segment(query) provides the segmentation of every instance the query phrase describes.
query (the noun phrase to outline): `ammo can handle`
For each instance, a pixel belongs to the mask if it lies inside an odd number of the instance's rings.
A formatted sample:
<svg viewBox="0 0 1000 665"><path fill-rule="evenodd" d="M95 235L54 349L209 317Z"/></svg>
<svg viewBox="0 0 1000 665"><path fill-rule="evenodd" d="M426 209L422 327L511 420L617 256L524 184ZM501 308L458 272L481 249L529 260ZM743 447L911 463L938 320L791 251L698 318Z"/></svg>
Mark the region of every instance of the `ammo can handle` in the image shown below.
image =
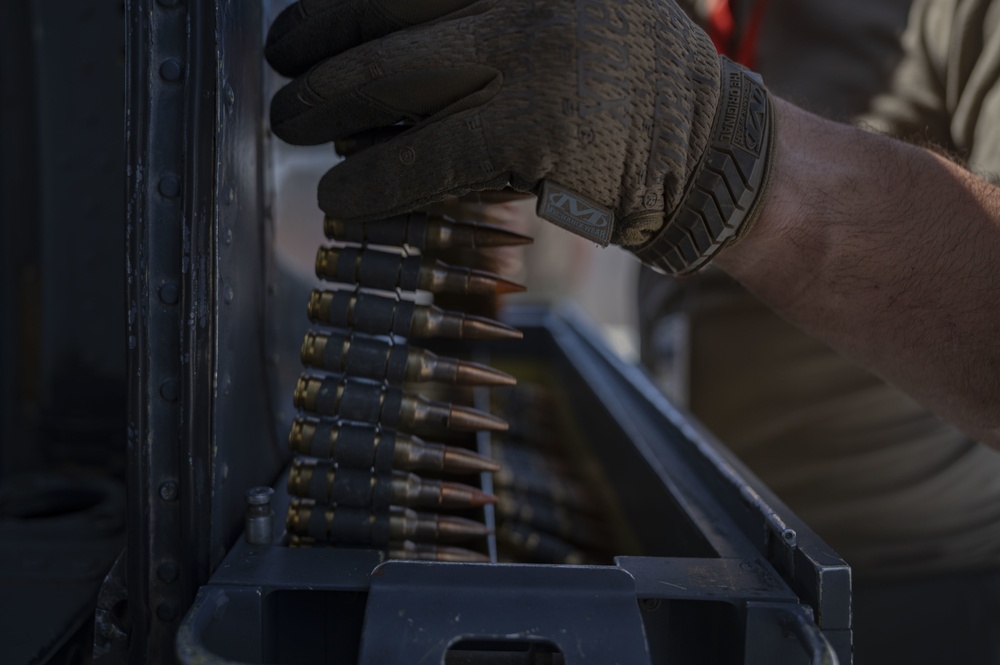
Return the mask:
<svg viewBox="0 0 1000 665"><path fill-rule="evenodd" d="M839 659L834 649L822 631L815 623L809 615L809 611L802 606L796 606L795 609L789 608L781 610L789 620L790 626L809 657L809 665L839 665Z"/></svg>

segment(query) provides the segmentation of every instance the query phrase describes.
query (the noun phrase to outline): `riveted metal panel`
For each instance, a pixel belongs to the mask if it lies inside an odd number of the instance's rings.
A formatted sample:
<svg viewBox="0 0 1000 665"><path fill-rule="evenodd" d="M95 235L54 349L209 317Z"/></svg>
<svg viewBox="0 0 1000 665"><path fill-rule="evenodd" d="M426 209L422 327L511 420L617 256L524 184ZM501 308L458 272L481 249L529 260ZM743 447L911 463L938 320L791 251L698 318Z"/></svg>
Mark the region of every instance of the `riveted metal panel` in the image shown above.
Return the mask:
<svg viewBox="0 0 1000 665"><path fill-rule="evenodd" d="M264 305L269 231L264 212L264 135L261 50L263 11L260 2L219 1L137 0L127 3L128 43L128 156L129 460L130 491L128 581L132 629L129 658L134 662L170 661L178 620L234 541L242 525L245 489L274 480L285 455L273 421L264 342Z"/></svg>

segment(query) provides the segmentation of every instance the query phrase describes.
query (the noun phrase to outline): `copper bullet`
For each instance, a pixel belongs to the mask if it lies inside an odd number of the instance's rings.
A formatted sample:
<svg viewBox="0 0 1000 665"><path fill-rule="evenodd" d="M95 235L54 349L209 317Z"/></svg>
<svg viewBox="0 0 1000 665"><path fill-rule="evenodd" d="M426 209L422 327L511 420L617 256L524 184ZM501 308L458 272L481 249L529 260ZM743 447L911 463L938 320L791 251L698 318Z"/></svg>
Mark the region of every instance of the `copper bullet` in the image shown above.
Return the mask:
<svg viewBox="0 0 1000 665"><path fill-rule="evenodd" d="M322 279L348 284L357 284L363 287L384 290L402 289L407 291L424 290L437 294L482 295L493 295L523 292L525 287L487 271L451 265L435 259L419 256L410 256L394 251L352 246L348 247L321 247L317 253L315 265L316 275Z"/></svg>
<svg viewBox="0 0 1000 665"><path fill-rule="evenodd" d="M338 291L313 290L308 307L308 315L312 321L340 328L352 328L368 334L426 338L434 337L495 340L504 339L519 339L523 336L520 331L494 320L441 309L431 305L418 305L410 301L377 295L372 293L342 290Z"/></svg>
<svg viewBox="0 0 1000 665"><path fill-rule="evenodd" d="M538 496L501 490L497 492L497 517L506 521L516 522L559 537L580 546L599 548L608 539L605 530L594 520Z"/></svg>
<svg viewBox="0 0 1000 665"><path fill-rule="evenodd" d="M348 545L360 545L387 546L390 541L412 540L419 542L453 542L486 536L491 532L484 524L469 519L432 513L419 513L411 509L393 506L386 510L373 511L366 508L333 508L308 499L292 498L285 525L291 535L304 536L320 541Z"/></svg>
<svg viewBox="0 0 1000 665"><path fill-rule="evenodd" d="M293 421L289 437L290 448L295 452L327 459L340 465L357 468L373 468L380 471L392 469L419 471L423 470L455 474L490 472L499 470L500 466L495 461L464 449L423 440L418 437L397 432L370 424L340 421L328 418L300 417Z"/></svg>
<svg viewBox="0 0 1000 665"><path fill-rule="evenodd" d="M484 563L489 562L489 557L481 553L459 547L422 544L404 540L402 543L391 543L387 554L390 559L427 561Z"/></svg>
<svg viewBox="0 0 1000 665"><path fill-rule="evenodd" d="M347 330L334 329L322 332L307 332L301 350L301 359L303 364L320 369L398 384L404 381L418 382L439 381L463 385L513 385L517 380L507 374L484 365L441 356L426 350L384 337L379 337Z"/></svg>
<svg viewBox="0 0 1000 665"><path fill-rule="evenodd" d="M439 215L430 215L425 212L414 212L368 222L346 222L329 217L324 220L324 232L329 239L345 242L394 246L407 245L421 250L470 249L523 245L533 243L533 238L497 225L455 220Z"/></svg>
<svg viewBox="0 0 1000 665"><path fill-rule="evenodd" d="M428 399L422 396L405 393L400 389L375 381L333 374L322 376L305 374L301 376L294 392L293 401L297 408L319 415L336 417L345 420L379 425L394 429L403 429L419 434L447 431L471 432L480 430L503 431L508 427L506 421L490 414L472 408Z"/></svg>
<svg viewBox="0 0 1000 665"><path fill-rule="evenodd" d="M596 563L596 559L588 554L557 537L520 524L507 522L498 528L497 533L498 544L506 548L512 549L524 558L537 563L581 565Z"/></svg>
<svg viewBox="0 0 1000 665"><path fill-rule="evenodd" d="M459 509L477 508L497 502L495 497L469 485L433 479L425 479L406 471L373 472L369 469L342 468L327 460L305 459L294 459L288 478L289 494L338 506L370 507L377 508L392 505L420 508Z"/></svg>

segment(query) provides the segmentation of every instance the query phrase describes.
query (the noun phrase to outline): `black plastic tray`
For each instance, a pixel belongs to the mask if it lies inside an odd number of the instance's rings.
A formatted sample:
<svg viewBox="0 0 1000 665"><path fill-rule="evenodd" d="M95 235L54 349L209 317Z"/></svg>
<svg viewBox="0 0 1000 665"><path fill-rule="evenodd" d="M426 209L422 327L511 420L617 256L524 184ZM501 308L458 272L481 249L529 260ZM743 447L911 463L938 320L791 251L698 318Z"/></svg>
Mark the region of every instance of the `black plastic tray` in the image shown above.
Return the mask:
<svg viewBox="0 0 1000 665"><path fill-rule="evenodd" d="M645 556L618 556L612 566L422 563L384 560L376 550L304 549L238 543L200 594L181 626L177 646L181 662L330 663L394 664L413 663L791 663L850 662L850 571L847 565L688 416L665 400L641 371L612 354L577 314L530 306L509 311L505 319L526 332L523 341L488 345L491 358L515 357L545 364L567 391L589 453L598 459ZM287 500L279 483L275 512L281 516ZM279 517L275 542L282 537Z"/></svg>

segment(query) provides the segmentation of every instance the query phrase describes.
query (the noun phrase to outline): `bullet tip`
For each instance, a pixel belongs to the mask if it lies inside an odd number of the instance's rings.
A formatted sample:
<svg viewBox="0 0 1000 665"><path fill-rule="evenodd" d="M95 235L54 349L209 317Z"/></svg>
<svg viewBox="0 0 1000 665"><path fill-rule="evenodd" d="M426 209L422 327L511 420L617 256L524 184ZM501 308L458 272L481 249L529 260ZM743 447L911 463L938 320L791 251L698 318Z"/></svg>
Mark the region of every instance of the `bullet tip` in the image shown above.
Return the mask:
<svg viewBox="0 0 1000 665"><path fill-rule="evenodd" d="M471 486L452 482L442 482L441 491L441 506L447 508L477 508L497 503L497 497Z"/></svg>
<svg viewBox="0 0 1000 665"><path fill-rule="evenodd" d="M509 229L496 219L490 218L476 224L475 234L475 243L478 248L527 245L534 243L534 238Z"/></svg>
<svg viewBox="0 0 1000 665"><path fill-rule="evenodd" d="M451 405L450 409L448 429L463 431L476 431L480 430L497 431L506 431L509 427L508 422L501 418L474 408L455 405Z"/></svg>
<svg viewBox="0 0 1000 665"><path fill-rule="evenodd" d="M508 374L482 364L465 361L458 361L455 370L455 383L466 385L505 386L511 386L517 383L516 378Z"/></svg>
<svg viewBox="0 0 1000 665"><path fill-rule="evenodd" d="M445 516L438 517L438 532L443 536L455 538L462 538L477 537L489 535L492 531L483 523L464 518Z"/></svg>
<svg viewBox="0 0 1000 665"><path fill-rule="evenodd" d="M527 290L526 286L501 278L497 278L496 285L496 293L499 295L504 295L516 293L521 293Z"/></svg>
<svg viewBox="0 0 1000 665"><path fill-rule="evenodd" d="M521 331L497 321L483 317L468 315L462 321L461 337L469 339L520 339L524 336Z"/></svg>
<svg viewBox="0 0 1000 665"><path fill-rule="evenodd" d="M469 451L458 448L448 447L445 451L444 456L443 469L451 473L476 472L496 472L501 469L501 465L497 462L488 458Z"/></svg>

